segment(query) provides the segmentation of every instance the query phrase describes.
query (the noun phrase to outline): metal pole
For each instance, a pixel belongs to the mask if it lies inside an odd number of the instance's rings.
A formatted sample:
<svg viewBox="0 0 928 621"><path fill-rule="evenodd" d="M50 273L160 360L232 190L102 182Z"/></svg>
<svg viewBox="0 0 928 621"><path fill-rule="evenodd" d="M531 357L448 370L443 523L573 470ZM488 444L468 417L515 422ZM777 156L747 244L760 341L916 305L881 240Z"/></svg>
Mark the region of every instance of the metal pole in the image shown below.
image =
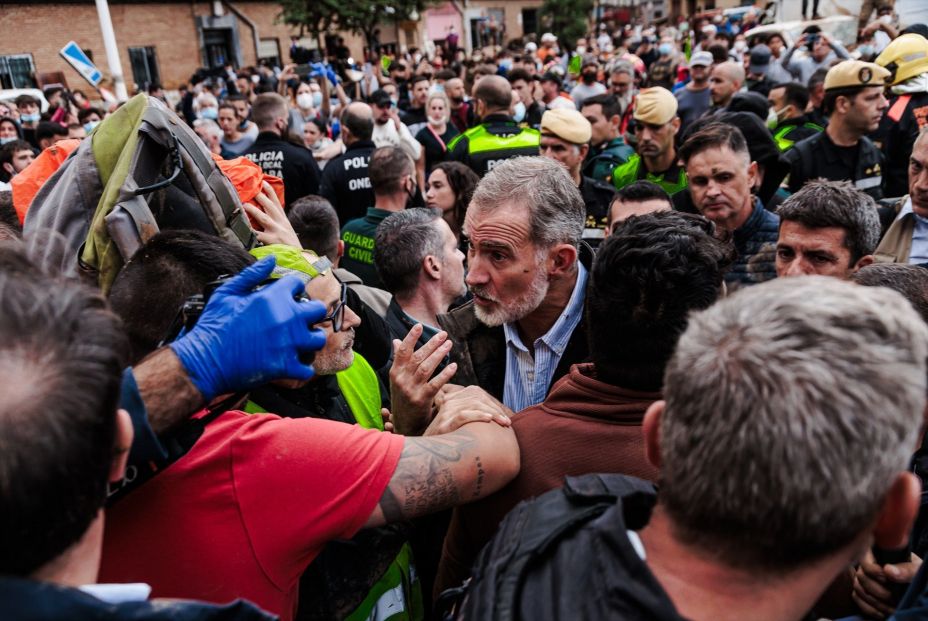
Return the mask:
<svg viewBox="0 0 928 621"><path fill-rule="evenodd" d="M123 76L119 53L113 28L107 0L96 0L96 4L108 63L111 76L114 83L116 97L118 101L123 102L128 100L128 94Z"/></svg>

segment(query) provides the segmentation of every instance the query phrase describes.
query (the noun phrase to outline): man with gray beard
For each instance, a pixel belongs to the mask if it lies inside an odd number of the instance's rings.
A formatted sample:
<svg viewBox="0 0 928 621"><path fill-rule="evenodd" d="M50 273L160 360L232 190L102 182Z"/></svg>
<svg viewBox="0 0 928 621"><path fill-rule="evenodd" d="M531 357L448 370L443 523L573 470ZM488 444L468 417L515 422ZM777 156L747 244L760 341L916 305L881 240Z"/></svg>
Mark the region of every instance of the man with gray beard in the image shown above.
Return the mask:
<svg viewBox="0 0 928 621"><path fill-rule="evenodd" d="M459 366L453 382L463 385L478 385L516 412L543 401L552 383L567 373L571 365L585 360L588 355L583 318L586 281L593 256L591 249L581 241L586 211L579 191L564 168L549 158L523 157L507 160L489 172L478 185L467 212L462 232L469 238L467 283L474 300L437 319L453 342L452 358Z"/></svg>

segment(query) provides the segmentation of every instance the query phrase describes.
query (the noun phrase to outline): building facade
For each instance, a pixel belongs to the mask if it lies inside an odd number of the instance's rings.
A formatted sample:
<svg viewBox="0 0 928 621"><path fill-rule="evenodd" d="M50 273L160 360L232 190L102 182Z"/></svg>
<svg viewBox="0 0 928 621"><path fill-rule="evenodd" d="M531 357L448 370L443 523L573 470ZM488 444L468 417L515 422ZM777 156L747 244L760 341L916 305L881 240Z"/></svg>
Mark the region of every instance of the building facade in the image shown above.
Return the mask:
<svg viewBox="0 0 928 621"><path fill-rule="evenodd" d="M126 85L131 93L147 83L159 83L170 90L186 82L199 67L214 68L230 63L236 67L255 65L261 59L277 65L289 62L291 39L298 31L278 22L280 4L272 1L246 0L178 0L172 1L108 0ZM58 53L72 39L88 54L107 78L110 74L94 0L36 1L25 2L0 2L0 89L31 87L32 75L60 72L71 88L84 88L88 86ZM446 37L452 24L459 36L459 46L468 49L493 42L492 36L505 41L537 28L537 12L543 0L454 0L425 11L418 21L382 24L379 43L399 48L421 46L428 40L441 41ZM349 33L339 34L355 59L364 58L364 39ZM298 44L309 49L320 49L329 43L323 38L303 37Z"/></svg>

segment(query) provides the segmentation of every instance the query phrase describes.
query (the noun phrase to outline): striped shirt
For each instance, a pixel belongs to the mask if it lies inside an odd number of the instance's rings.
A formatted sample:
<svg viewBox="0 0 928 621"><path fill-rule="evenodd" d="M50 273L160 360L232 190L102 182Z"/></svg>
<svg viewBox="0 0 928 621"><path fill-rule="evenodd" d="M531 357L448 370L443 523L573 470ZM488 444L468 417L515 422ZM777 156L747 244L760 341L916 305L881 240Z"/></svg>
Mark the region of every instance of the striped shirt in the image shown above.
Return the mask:
<svg viewBox="0 0 928 621"><path fill-rule="evenodd" d="M503 325L506 341L506 361L504 394L503 403L515 412L519 411L542 402L546 396L556 369L572 335L582 316L588 272L583 265L578 263L578 272L576 284L566 307L549 331L534 342L534 355L522 342L515 323L507 323Z"/></svg>

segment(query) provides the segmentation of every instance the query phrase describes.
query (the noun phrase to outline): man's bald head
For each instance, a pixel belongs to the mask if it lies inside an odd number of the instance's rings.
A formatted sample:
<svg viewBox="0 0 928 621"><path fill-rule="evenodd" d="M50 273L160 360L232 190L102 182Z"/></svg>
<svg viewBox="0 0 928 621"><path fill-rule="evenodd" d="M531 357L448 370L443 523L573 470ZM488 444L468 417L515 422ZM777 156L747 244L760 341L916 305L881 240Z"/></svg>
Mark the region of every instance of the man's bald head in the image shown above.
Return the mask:
<svg viewBox="0 0 928 621"><path fill-rule="evenodd" d="M718 107L723 107L729 105L735 93L739 91L744 83L745 79L745 71L742 65L732 61L726 61L715 66L710 75L710 97L714 105Z"/></svg>
<svg viewBox="0 0 928 621"><path fill-rule="evenodd" d="M727 61L716 65L713 69L713 73L717 72L733 82L737 82L739 86L743 84L746 77L745 70L742 64L737 63L733 61Z"/></svg>
<svg viewBox="0 0 928 621"><path fill-rule="evenodd" d="M347 129L351 139L345 140L346 144L357 141L367 141L371 139L374 124L373 117L373 112L368 104L361 102L353 102L346 107L341 116L341 125L343 129Z"/></svg>
<svg viewBox="0 0 928 621"><path fill-rule="evenodd" d="M494 75L482 77L477 83L474 93L475 98L484 102L487 108L486 113L499 112L499 111L508 112L511 103L512 95L512 89L509 81L500 76Z"/></svg>

